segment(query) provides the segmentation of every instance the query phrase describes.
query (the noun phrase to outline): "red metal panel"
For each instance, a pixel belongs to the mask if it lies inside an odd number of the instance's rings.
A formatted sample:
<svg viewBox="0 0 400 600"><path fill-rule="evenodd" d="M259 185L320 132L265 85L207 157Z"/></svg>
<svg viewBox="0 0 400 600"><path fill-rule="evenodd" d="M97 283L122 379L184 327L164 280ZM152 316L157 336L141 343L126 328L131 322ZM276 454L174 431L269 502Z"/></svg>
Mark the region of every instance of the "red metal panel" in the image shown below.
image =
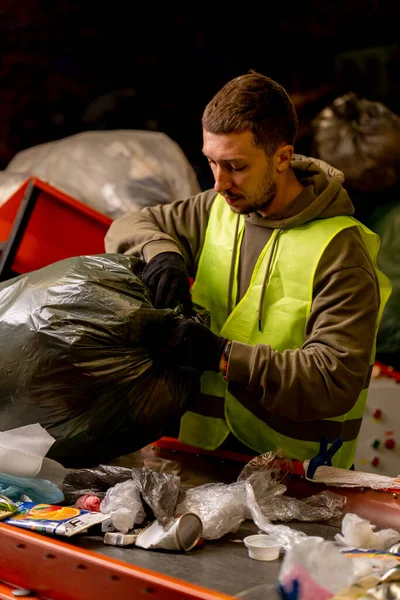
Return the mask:
<svg viewBox="0 0 400 600"><path fill-rule="evenodd" d="M65 542L0 523L0 579L7 584L35 591L37 597L55 600L125 600L149 595L156 600L232 600L231 596L210 590L117 560L104 557L97 553L75 547ZM0 590L6 600L14 596L7 594L7 587L3 585Z"/></svg>
<svg viewBox="0 0 400 600"><path fill-rule="evenodd" d="M22 274L43 267L60 260L79 255L105 253L104 238L112 219L37 178L33 177L26 180L22 185L0 208L0 241L6 241L28 184L31 179L40 192L14 262L13 269L16 273Z"/></svg>

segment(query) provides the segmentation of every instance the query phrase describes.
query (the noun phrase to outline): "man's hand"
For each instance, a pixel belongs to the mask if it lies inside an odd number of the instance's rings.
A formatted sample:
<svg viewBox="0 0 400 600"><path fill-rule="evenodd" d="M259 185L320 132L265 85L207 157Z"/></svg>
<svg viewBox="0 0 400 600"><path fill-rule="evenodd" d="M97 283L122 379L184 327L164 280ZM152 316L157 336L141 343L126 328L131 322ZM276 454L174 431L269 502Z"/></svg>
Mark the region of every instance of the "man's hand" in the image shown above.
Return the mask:
<svg viewBox="0 0 400 600"><path fill-rule="evenodd" d="M148 344L154 360L160 361L165 365L173 365L192 368L201 372L209 370L217 372L220 370L220 363L227 339L216 335L204 325L192 319L174 319L157 329L153 329L151 335L147 335L144 342Z"/></svg>
<svg viewBox="0 0 400 600"><path fill-rule="evenodd" d="M184 314L190 315L192 311L192 303L190 293L190 288L189 275L187 271L183 257L179 254L175 252L165 252L157 255L147 263L142 272L141 279L149 289L152 296L153 302L155 308L174 308L179 305L182 305Z"/></svg>

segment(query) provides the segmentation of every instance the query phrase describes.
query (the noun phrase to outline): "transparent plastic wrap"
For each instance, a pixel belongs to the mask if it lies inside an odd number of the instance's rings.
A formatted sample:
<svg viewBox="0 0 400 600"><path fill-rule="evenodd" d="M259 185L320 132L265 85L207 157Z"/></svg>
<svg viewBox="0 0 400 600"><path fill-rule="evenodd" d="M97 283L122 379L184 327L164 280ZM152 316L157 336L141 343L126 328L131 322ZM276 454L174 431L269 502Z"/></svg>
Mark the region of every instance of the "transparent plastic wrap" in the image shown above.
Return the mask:
<svg viewBox="0 0 400 600"><path fill-rule="evenodd" d="M346 497L326 490L312 496L301 499L302 500L283 495L286 493L286 486L280 484L267 489L268 482L262 474L254 474L249 479L254 491L257 503L264 516L265 516L271 521L289 522L295 520L312 522L321 521L325 521L332 518L340 517L343 513L343 509L346 503Z"/></svg>
<svg viewBox="0 0 400 600"><path fill-rule="evenodd" d="M235 482L231 484L215 483L206 484L186 490L183 498L179 502L174 513L177 515L192 512L199 516L203 524L203 535L204 539L218 539L227 533L237 531L241 524L248 516L246 488L246 482Z"/></svg>
<svg viewBox="0 0 400 600"><path fill-rule="evenodd" d="M112 526L117 530L126 533L136 524L142 524L146 517L146 513L143 506L137 481L131 479L121 483L118 483L107 491L105 496L100 505L100 512L110 515Z"/></svg>
<svg viewBox="0 0 400 600"><path fill-rule="evenodd" d="M139 469L134 467L131 472L131 479L118 484L107 490L100 506L100 511L111 516L111 520L106 523L107 531L111 528L126 533L136 525L142 524L150 513L151 519L155 518L161 525L166 525L173 516L179 493L179 477L169 474L154 472L145 467ZM151 511L146 511L147 507Z"/></svg>
<svg viewBox="0 0 400 600"><path fill-rule="evenodd" d="M162 437L169 423L182 416L187 402L198 389L199 379L197 372L187 369L166 369L152 360L143 339L146 324L179 317L177 311L153 309L147 290L140 278L142 262L133 257L106 254L70 258L0 284L0 417L3 430L34 423L42 425L56 440L47 455L67 467L88 467L137 450Z"/></svg>
<svg viewBox="0 0 400 600"><path fill-rule="evenodd" d="M322 110L312 122L313 152L317 156L343 172L345 176L345 185L355 190L366 192L374 192L386 190L394 185L400 176L400 118L381 103L362 98L353 93L349 93L335 99L331 105Z"/></svg>
<svg viewBox="0 0 400 600"><path fill-rule="evenodd" d="M176 515L192 512L199 516L203 525L203 539L218 539L228 533L237 531L243 521L250 519L263 531L274 536L285 549L290 548L297 541L306 537L304 533L292 529L284 525L273 525L262 512L258 504L250 481L238 481L231 484L215 483L207 484L186 490L182 498L181 496L175 511Z"/></svg>
<svg viewBox="0 0 400 600"><path fill-rule="evenodd" d="M257 456L247 463L238 476L238 481L249 481L253 488L257 504L265 517L272 521L286 522L295 520L300 521L322 521L341 516L346 502L346 497L326 490L312 496L301 499L297 499L284 495L287 489L284 483L290 476L291 468L291 459L284 457L280 457L271 452Z"/></svg>
<svg viewBox="0 0 400 600"><path fill-rule="evenodd" d="M16 154L8 165L4 173L7 176L26 178L33 175L66 192L78 200L115 219L129 211L147 206L166 203L189 197L201 191L195 172L179 145L164 133L144 130L115 130L113 131L91 131L79 133L65 138L29 148ZM2 183L0 178L0 204L8 198L9 194L3 198ZM8 193L9 183L4 181L5 189Z"/></svg>
<svg viewBox="0 0 400 600"><path fill-rule="evenodd" d="M189 489L180 497L175 513L193 512L199 516L203 523L203 534L206 539L217 539L229 532L235 532L244 520L251 519L264 532L275 536L286 550L294 543L307 536L282 524L273 524L272 521L286 522L295 520L300 521L322 521L341 516L346 497L326 491L301 500L284 496L287 489L283 482L290 476L290 459L277 456L270 452L254 458L245 465L238 477L237 481L231 484L207 484Z"/></svg>

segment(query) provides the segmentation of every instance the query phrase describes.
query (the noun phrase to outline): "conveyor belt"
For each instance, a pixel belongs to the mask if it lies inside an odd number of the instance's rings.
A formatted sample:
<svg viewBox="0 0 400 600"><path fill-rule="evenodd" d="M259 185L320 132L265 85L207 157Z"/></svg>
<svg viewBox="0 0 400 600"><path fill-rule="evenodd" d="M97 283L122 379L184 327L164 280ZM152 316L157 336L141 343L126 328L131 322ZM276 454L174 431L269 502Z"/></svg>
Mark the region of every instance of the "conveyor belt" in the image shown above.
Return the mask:
<svg viewBox="0 0 400 600"><path fill-rule="evenodd" d="M231 540L241 540L246 536L257 532L257 528L252 521L245 521L236 533L232 533L219 540L206 541L202 548L197 548L188 553L173 553L130 547L117 547L104 544L101 537L88 535L70 539L79 547L98 552L105 556L132 564L206 588L236 597L242 597L248 600L273 600L279 596L274 593L282 559L269 562L257 561L249 558L245 545ZM314 523L291 523L290 527L304 532L308 535L322 536L326 539L333 539L339 529L330 525Z"/></svg>

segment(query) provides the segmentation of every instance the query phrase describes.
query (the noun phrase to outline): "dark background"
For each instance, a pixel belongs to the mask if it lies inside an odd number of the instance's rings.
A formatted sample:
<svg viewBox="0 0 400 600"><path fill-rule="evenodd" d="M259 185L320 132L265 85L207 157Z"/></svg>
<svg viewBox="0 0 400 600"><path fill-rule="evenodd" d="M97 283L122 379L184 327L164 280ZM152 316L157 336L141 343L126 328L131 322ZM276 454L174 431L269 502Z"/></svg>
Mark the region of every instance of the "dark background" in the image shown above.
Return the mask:
<svg viewBox="0 0 400 600"><path fill-rule="evenodd" d="M285 86L295 102L300 117L300 128L296 151L308 153L310 144L309 122L312 118L338 95L351 91L370 99L382 101L396 113L400 113L400 52L399 48L400 8L383 1L352 0L333 2L323 0L256 4L250 3L224 4L221 9L209 3L192 5L192 11L167 10L152 3L145 6L127 2L100 2L68 0L0 0L1 83L0 134L0 168L4 168L18 150L86 130L130 128L161 130L179 143L197 172L201 186L205 188L210 182L208 168L201 154L201 113L209 99L226 81L253 68L274 78Z"/></svg>

